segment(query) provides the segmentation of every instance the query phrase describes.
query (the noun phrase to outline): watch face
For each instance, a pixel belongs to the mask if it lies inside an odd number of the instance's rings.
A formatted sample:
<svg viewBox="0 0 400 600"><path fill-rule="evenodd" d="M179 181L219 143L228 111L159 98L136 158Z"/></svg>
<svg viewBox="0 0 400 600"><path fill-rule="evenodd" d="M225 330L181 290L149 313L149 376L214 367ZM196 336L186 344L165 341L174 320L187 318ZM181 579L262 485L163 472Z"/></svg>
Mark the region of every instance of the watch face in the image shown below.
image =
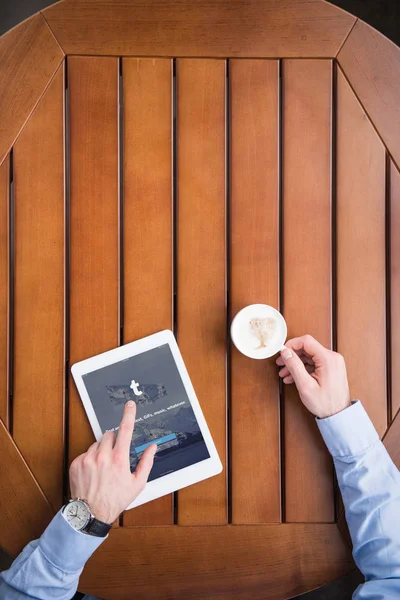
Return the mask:
<svg viewBox="0 0 400 600"><path fill-rule="evenodd" d="M90 513L85 503L79 500L74 500L67 504L64 510L64 515L66 519L70 524L73 528L79 531L83 529L88 523L90 519Z"/></svg>

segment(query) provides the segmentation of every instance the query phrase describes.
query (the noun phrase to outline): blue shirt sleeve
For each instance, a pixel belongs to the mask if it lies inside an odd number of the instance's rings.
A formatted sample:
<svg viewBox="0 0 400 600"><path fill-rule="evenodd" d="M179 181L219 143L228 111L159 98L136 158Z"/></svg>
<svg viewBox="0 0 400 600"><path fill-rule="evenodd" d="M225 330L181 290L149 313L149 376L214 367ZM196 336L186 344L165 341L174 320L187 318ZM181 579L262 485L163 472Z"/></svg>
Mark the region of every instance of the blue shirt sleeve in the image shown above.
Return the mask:
<svg viewBox="0 0 400 600"><path fill-rule="evenodd" d="M87 560L106 538L95 537L75 531L64 518L60 511L54 518L43 534L40 539L29 543L13 563L9 569L0 574L0 597L9 600L24 600L31 598L42 600L70 600L76 592L80 575Z"/></svg>
<svg viewBox="0 0 400 600"><path fill-rule="evenodd" d="M333 458L346 512L346 517L353 543L353 555L356 563L365 577L365 584L359 586L353 596L353 600L400 599L400 473L390 458L364 408L359 400L345 410L329 418L317 420L318 427Z"/></svg>

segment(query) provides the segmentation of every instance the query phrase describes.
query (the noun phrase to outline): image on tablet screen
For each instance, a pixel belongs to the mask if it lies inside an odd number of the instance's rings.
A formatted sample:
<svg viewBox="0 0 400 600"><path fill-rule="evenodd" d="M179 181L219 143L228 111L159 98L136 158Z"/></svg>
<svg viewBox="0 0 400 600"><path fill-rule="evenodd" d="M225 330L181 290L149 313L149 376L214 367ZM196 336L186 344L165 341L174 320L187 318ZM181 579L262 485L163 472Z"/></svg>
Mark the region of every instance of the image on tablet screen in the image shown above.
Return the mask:
<svg viewBox="0 0 400 600"><path fill-rule="evenodd" d="M135 427L130 450L130 458L131 472L135 469L144 451L152 442L158 445L153 468L149 477L150 481L209 458L209 453L174 359L169 345L165 344L114 364L83 375L83 380L94 409L102 431L114 430L117 434L125 403L129 400L134 400L137 407Z"/></svg>

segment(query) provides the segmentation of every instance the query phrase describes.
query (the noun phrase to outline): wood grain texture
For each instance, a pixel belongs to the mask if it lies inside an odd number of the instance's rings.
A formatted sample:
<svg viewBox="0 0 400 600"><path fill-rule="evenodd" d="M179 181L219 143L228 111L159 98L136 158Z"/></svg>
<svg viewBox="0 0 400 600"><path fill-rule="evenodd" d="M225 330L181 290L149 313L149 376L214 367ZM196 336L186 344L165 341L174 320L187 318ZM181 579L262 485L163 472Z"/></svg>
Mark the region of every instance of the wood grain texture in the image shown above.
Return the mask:
<svg viewBox="0 0 400 600"><path fill-rule="evenodd" d="M8 360L8 320L9 298L8 284L9 280L9 229L8 225L9 215L9 178L10 170L9 157L8 155L0 166L0 417L7 428L9 423L9 396L8 381L9 377Z"/></svg>
<svg viewBox="0 0 400 600"><path fill-rule="evenodd" d="M178 303L177 308L178 342L223 465L225 465L226 441L226 351L225 222L225 60L183 60L177 62L178 107L177 112L178 144L178 257ZM178 524L224 524L227 519L227 497L226 472L179 492L178 503Z"/></svg>
<svg viewBox="0 0 400 600"><path fill-rule="evenodd" d="M14 147L15 239L14 356L13 421L13 437L39 484L56 511L62 503L64 416L64 228L64 70L61 66L18 139Z"/></svg>
<svg viewBox="0 0 400 600"><path fill-rule="evenodd" d="M172 64L171 60L133 59L123 59L124 107L124 336L125 343L165 329L172 329L172 286L173 282L172 263ZM168 495L124 514L124 525L154 525L171 524L173 520L173 495Z"/></svg>
<svg viewBox="0 0 400 600"><path fill-rule="evenodd" d="M338 69L337 86L337 349L345 356L352 398L361 399L380 435L385 432L387 425L386 369L385 260L385 149L342 73Z"/></svg>
<svg viewBox="0 0 400 600"><path fill-rule="evenodd" d="M0 418L0 546L12 556L17 556L26 544L39 537L54 515L54 511L44 495L7 430L2 420Z"/></svg>
<svg viewBox="0 0 400 600"><path fill-rule="evenodd" d="M338 56L338 60L340 65L363 106L399 167L400 165L400 49L384 36L365 23L359 20L346 41Z"/></svg>
<svg viewBox="0 0 400 600"><path fill-rule="evenodd" d="M118 346L119 340L118 280L119 261L118 256L119 237L118 216L118 60L114 58L69 57L68 62L68 74L70 101L70 195L71 209L70 257L70 364ZM70 461L87 449L94 439L87 417L74 385L71 379L70 392L69 454Z"/></svg>
<svg viewBox="0 0 400 600"><path fill-rule="evenodd" d="M58 67L63 59L63 53L42 16L38 14L27 20L5 34L0 39L0 164L12 145Z"/></svg>
<svg viewBox="0 0 400 600"><path fill-rule="evenodd" d="M390 260L391 266L391 409L393 418L400 409L400 174L392 162L391 164L390 179L391 185L390 194L391 204L390 209L391 213L390 217L391 221L391 256Z"/></svg>
<svg viewBox="0 0 400 600"><path fill-rule="evenodd" d="M178 3L173 0L121 0L66 0L42 12L66 54L103 54L144 56L209 57L256 57L303 56L330 57L335 56L355 21L355 17L321 0L305 0L298 2L287 0L255 0L245 3L239 1L221 0L205 3L194 0L183 0Z"/></svg>
<svg viewBox="0 0 400 600"><path fill-rule="evenodd" d="M388 452L397 468L400 469L400 413L398 412L383 439L383 442Z"/></svg>
<svg viewBox="0 0 400 600"><path fill-rule="evenodd" d="M283 153L284 291L283 304L289 338L309 333L327 347L331 346L331 142L331 88L332 66L331 61L288 61L283 62ZM284 429L286 520L294 522L326 522L334 519L333 476L331 461L316 427L314 418L303 406L294 387L285 387L284 412Z"/></svg>
<svg viewBox="0 0 400 600"><path fill-rule="evenodd" d="M349 548L343 541L336 525L324 524L265 525L190 527L166 527L122 529L112 532L108 541L100 547L87 564L80 582L81 589L88 593L118 600L131 600L133 588L137 600L200 599L248 600L250 596L256 600L278 600L291 597L331 581L354 568ZM126 569L127 562L131 568Z"/></svg>
<svg viewBox="0 0 400 600"><path fill-rule="evenodd" d="M231 309L232 317L247 304L266 303L279 308L279 260L278 135L279 104L278 99L279 63L275 61L233 60L230 62L231 102ZM274 361L260 361L248 359L233 347L231 364L232 516L232 523L279 522L281 518L280 487L279 394L278 378ZM248 467L257 463L258 476Z"/></svg>

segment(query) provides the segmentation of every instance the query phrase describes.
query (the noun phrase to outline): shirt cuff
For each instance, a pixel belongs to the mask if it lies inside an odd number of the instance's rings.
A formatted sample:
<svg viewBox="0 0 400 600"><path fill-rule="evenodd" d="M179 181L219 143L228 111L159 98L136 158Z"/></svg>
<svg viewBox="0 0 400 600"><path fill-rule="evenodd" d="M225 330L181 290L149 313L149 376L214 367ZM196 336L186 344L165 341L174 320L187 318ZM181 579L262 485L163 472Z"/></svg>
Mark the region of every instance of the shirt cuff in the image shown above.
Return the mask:
<svg viewBox="0 0 400 600"><path fill-rule="evenodd" d="M360 401L355 401L351 406L340 412L330 417L323 419L316 419L321 434L327 446L329 451L333 457L342 457L359 455L366 451L369 447L379 440L378 434Z"/></svg>
<svg viewBox="0 0 400 600"><path fill-rule="evenodd" d="M56 567L65 572L74 572L82 569L87 561L90 557L106 538L102 538L85 534L75 530L64 518L60 510L53 519L39 540L39 547L48 560Z"/></svg>

